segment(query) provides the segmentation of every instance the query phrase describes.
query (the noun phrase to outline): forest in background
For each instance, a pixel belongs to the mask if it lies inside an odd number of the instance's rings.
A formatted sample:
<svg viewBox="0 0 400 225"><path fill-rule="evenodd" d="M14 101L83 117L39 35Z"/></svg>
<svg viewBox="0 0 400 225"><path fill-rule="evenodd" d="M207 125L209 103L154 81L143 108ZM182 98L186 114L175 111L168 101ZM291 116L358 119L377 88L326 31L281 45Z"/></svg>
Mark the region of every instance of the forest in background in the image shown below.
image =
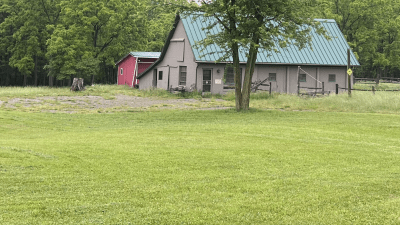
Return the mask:
<svg viewBox="0 0 400 225"><path fill-rule="evenodd" d="M167 36L172 27L176 11L172 6L166 7L166 1L147 0L0 0L0 86L58 86L69 85L72 77L83 77L87 82L115 84L117 77L115 63L130 51L161 51ZM311 0L306 4L317 4L315 18L335 19L352 49L357 56L362 66L355 70L355 76L376 78L389 76L400 77L400 44L399 40L400 18L400 0ZM187 4L185 0L172 0L175 5Z"/></svg>

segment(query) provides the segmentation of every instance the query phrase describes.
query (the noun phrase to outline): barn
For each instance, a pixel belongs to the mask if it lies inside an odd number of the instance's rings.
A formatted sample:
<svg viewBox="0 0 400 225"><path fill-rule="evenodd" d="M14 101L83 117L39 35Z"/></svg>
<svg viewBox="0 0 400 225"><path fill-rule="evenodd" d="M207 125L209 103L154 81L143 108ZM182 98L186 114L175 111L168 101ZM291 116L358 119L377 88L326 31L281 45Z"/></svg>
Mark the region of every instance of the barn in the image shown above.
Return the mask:
<svg viewBox="0 0 400 225"><path fill-rule="evenodd" d="M160 57L161 52L131 52L125 56L115 64L118 68L118 82L117 80L118 85L129 85L131 88L138 84L138 80L136 79L139 74L144 71Z"/></svg>
<svg viewBox="0 0 400 225"><path fill-rule="evenodd" d="M190 90L195 89L216 94L224 94L234 89L233 69L228 65L232 62L219 62L219 46L213 45L202 51L195 46L197 42L206 37L206 24L199 18L192 16L181 18L177 16L172 30L167 40L159 59L137 77L140 81L139 89L159 88L168 90L180 86L184 86ZM284 49L279 49L279 52L260 50L257 59L252 82L255 83L269 80L271 91L285 93L297 93L298 86L316 89L324 86L326 91L331 92L335 91L336 84L342 87L349 87L347 76L347 51L349 46L334 19L317 19L333 39L329 40L313 31L312 48L308 47L300 50L295 46L290 45ZM243 80L246 67L247 56L240 53L240 67ZM352 51L351 54L351 67L356 67L360 65ZM300 76L298 69L299 65L301 67Z"/></svg>

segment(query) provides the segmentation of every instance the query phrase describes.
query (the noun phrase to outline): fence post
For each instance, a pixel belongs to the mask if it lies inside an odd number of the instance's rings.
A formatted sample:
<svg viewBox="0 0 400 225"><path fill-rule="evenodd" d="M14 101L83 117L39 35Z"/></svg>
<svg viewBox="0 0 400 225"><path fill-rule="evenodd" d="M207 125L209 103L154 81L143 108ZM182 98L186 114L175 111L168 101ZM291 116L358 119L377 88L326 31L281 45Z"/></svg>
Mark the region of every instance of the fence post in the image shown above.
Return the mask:
<svg viewBox="0 0 400 225"><path fill-rule="evenodd" d="M269 95L271 95L272 91L272 84L271 86L272 83L270 81L269 86Z"/></svg>
<svg viewBox="0 0 400 225"><path fill-rule="evenodd" d="M345 74L348 75L348 94L350 98L351 96L351 74L349 75L350 74ZM347 54L347 59L348 61L347 66L347 70L351 69L350 68L350 50L348 47Z"/></svg>
<svg viewBox="0 0 400 225"><path fill-rule="evenodd" d="M297 90L298 93L298 97L300 94L300 81L299 77L300 73L300 66L298 66L297 76L298 82L297 81L298 92Z"/></svg>
<svg viewBox="0 0 400 225"><path fill-rule="evenodd" d="M374 96L375 94L375 86L372 86L372 90Z"/></svg>
<svg viewBox="0 0 400 225"><path fill-rule="evenodd" d="M324 82L322 82L322 95L324 95Z"/></svg>
<svg viewBox="0 0 400 225"><path fill-rule="evenodd" d="M336 96L339 92L339 84L336 84Z"/></svg>

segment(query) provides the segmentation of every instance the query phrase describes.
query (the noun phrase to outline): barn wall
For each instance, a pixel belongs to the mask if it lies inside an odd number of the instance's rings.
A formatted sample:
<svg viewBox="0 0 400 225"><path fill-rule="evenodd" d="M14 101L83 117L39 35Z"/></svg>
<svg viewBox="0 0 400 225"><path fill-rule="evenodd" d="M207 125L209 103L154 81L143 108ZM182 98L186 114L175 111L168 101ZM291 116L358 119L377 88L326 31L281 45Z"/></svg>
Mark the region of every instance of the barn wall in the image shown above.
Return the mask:
<svg viewBox="0 0 400 225"><path fill-rule="evenodd" d="M135 58L130 55L128 55L123 61L118 64L118 85L127 85L132 86L132 82L134 74L135 66L136 62L136 58ZM123 73L121 76L121 68L123 68Z"/></svg>
<svg viewBox="0 0 400 225"><path fill-rule="evenodd" d="M147 89L152 88L153 78L153 72L156 68L157 72L157 78L158 80L158 72L163 70L163 79L157 81L157 88L168 89L168 82L170 87L177 87L179 84L179 66L186 66L187 68L186 87L194 87L196 83L196 72L197 64L195 61L193 53L184 28L182 21L179 21L166 53L163 59L153 70L149 71L140 78L140 82L139 89ZM146 80L144 84L142 80Z"/></svg>

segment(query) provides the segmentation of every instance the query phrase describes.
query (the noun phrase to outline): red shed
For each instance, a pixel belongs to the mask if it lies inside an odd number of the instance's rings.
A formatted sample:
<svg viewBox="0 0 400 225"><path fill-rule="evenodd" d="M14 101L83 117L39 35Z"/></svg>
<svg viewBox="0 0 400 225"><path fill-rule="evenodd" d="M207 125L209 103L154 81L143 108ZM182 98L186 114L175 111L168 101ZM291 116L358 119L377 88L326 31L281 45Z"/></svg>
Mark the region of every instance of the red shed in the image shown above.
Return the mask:
<svg viewBox="0 0 400 225"><path fill-rule="evenodd" d="M144 71L160 57L161 52L131 52L115 64L118 66L118 82L117 80L118 85L128 85L132 87L138 84L139 81L136 79L137 75Z"/></svg>

